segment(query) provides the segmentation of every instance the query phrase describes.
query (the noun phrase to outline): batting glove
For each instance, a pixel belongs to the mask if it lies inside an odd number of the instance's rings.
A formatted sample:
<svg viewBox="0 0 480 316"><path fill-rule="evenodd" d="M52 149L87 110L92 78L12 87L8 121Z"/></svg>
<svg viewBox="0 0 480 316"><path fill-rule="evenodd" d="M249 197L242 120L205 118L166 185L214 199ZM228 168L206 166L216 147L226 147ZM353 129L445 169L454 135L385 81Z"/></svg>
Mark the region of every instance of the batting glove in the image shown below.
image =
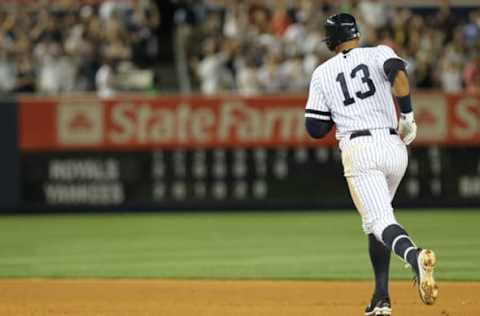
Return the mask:
<svg viewBox="0 0 480 316"><path fill-rule="evenodd" d="M401 113L400 115L399 126L399 132L402 137L404 143L407 145L411 144L415 138L417 133L417 126L414 119L414 115L413 110L412 112L406 113Z"/></svg>

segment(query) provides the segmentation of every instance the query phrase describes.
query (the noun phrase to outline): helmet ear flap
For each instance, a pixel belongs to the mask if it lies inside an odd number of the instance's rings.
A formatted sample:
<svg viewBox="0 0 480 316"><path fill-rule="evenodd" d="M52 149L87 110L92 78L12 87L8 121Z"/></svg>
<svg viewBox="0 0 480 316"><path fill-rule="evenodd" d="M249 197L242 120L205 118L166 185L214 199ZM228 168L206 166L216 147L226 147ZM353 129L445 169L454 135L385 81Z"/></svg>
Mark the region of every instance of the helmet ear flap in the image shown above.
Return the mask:
<svg viewBox="0 0 480 316"><path fill-rule="evenodd" d="M337 43L334 41L330 39L328 39L325 41L327 46L330 51L334 51L336 46L337 46Z"/></svg>
<svg viewBox="0 0 480 316"><path fill-rule="evenodd" d="M330 51L334 51L336 46L338 45L338 40L337 35L338 31L337 30L337 25L333 25L329 24L326 23L325 27L327 36L324 40L325 43L327 47Z"/></svg>
<svg viewBox="0 0 480 316"><path fill-rule="evenodd" d="M327 47L330 51L335 51L336 46L340 44L341 42L341 41L337 35L337 30L331 28L329 32L330 34L325 40Z"/></svg>

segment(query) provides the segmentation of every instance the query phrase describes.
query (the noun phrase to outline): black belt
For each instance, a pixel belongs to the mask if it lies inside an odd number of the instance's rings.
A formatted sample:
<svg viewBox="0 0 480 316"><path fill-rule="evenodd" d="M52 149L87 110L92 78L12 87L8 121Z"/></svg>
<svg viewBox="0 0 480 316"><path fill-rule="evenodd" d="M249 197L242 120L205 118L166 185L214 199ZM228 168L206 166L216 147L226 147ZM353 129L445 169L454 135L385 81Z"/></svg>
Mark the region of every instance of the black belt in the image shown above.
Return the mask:
<svg viewBox="0 0 480 316"><path fill-rule="evenodd" d="M355 138L357 137L366 136L370 136L372 135L370 131L371 130L358 130L360 131L355 131L350 134L350 140ZM389 130L390 135L397 135L397 133L395 129L391 128Z"/></svg>

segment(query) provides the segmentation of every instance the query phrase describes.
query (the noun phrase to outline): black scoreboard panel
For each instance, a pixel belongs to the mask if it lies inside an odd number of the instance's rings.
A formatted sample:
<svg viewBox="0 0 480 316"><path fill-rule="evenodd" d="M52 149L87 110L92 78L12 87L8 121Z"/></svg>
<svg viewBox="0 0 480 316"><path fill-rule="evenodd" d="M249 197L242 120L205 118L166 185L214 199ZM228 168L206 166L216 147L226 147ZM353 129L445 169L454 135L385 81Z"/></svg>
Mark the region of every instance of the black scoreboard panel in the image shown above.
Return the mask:
<svg viewBox="0 0 480 316"><path fill-rule="evenodd" d="M21 161L22 179L21 183L22 205L51 207L58 206L103 206L121 209L135 206L157 209L194 208L292 208L352 207L346 183L343 177L340 153L337 148L282 147L275 148L184 149L136 151L22 153ZM416 206L480 205L480 148L430 147L420 147L411 149L409 167L395 199L395 205Z"/></svg>

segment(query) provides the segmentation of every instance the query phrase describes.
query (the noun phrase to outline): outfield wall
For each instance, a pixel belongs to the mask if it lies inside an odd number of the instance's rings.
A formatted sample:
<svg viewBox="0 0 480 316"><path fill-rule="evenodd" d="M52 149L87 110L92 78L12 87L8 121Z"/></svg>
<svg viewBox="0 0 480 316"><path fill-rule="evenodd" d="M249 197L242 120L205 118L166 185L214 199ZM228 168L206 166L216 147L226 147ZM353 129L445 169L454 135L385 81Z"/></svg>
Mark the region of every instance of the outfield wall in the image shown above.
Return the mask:
<svg viewBox="0 0 480 316"><path fill-rule="evenodd" d="M20 97L2 105L2 146L6 149L2 159L2 172L5 176L0 182L5 194L1 207L7 210L105 210L247 208L327 208L352 206L342 174L340 156L333 133L323 141L313 141L306 135L303 124L304 96L272 96L245 98L236 96L172 96L155 97L125 96L117 99L101 100L94 97ZM434 93L417 93L414 101L419 132L415 145L410 151L410 164L395 203L404 206L480 206L480 96L450 96Z"/></svg>

